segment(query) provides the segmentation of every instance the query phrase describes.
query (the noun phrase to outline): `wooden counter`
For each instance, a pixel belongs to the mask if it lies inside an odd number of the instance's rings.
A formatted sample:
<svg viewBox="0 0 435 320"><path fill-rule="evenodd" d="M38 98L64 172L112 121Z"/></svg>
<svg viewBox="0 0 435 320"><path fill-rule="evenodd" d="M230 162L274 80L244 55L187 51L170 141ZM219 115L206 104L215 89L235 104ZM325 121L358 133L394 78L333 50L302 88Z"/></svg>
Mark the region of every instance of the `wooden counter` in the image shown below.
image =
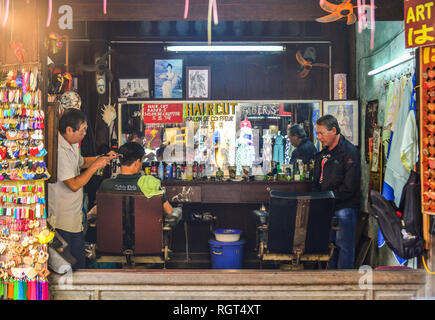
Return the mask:
<svg viewBox="0 0 435 320"><path fill-rule="evenodd" d="M268 269L258 270L177 270L125 269L123 270L81 270L68 275L57 275L53 273L49 276L50 292L50 298L58 300L88 299L97 300L165 300L169 298L173 300L281 300L379 300L429 298L432 296L428 282L430 276L423 270L363 270L327 270L285 271Z"/></svg>
<svg viewBox="0 0 435 320"><path fill-rule="evenodd" d="M291 182L244 181L238 182L233 181L217 182L197 180L190 181L168 180L163 180L162 185L165 189L169 202L180 203L188 202L197 203L226 203L230 204L243 203L269 203L270 190L274 190L290 192L311 192L311 181Z"/></svg>

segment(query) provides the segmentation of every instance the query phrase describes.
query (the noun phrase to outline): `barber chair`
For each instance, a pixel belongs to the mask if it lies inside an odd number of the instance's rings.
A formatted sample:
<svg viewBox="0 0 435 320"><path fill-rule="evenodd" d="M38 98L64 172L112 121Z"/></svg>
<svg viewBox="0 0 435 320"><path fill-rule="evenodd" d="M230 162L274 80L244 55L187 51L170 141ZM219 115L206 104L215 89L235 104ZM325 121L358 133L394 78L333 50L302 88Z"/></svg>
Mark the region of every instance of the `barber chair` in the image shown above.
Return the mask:
<svg viewBox="0 0 435 320"><path fill-rule="evenodd" d="M174 213L171 217L163 213L162 195L153 196L151 199L146 197L141 193L125 193L109 191L98 191L96 196L97 202L97 241L96 248L97 262L112 262L125 263L129 266L136 263L161 263L166 269L166 263L169 259L169 252L170 238L173 226L177 224L181 215L181 207L174 208Z"/></svg>
<svg viewBox="0 0 435 320"><path fill-rule="evenodd" d="M333 192L294 193L271 190L270 195L269 212L263 209L254 211L257 227L257 250L261 265L265 261L279 261L283 269L297 270L303 268L303 263L310 261L317 262L320 266L322 262L328 262L332 256L334 247L330 242L330 237L332 226L335 198Z"/></svg>

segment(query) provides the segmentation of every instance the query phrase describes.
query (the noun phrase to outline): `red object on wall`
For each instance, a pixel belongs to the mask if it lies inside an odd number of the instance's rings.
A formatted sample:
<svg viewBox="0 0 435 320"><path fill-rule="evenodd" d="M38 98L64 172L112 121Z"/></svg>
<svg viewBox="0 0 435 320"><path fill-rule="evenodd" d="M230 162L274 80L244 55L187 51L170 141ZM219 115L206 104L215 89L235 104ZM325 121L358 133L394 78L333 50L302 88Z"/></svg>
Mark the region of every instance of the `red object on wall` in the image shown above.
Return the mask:
<svg viewBox="0 0 435 320"><path fill-rule="evenodd" d="M435 7L433 1L423 0L406 0L404 3L404 12L405 34L405 44L406 48L420 47L435 44L435 23L433 17L435 13Z"/></svg>
<svg viewBox="0 0 435 320"><path fill-rule="evenodd" d="M144 123L183 123L183 104L143 104L143 115Z"/></svg>
<svg viewBox="0 0 435 320"><path fill-rule="evenodd" d="M427 46L420 50L420 134L420 146L421 154L420 159L421 177L421 191L422 195L421 199L422 209L423 213L430 214L435 214L435 127L434 123L435 101L435 87L430 84L435 80L435 46Z"/></svg>

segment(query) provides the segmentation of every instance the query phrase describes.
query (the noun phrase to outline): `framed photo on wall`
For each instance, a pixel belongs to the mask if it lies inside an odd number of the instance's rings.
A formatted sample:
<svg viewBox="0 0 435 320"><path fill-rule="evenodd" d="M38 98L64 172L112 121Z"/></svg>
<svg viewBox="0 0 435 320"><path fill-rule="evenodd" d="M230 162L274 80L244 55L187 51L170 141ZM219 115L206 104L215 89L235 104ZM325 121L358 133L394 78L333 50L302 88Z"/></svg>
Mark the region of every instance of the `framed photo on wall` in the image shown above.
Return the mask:
<svg viewBox="0 0 435 320"><path fill-rule="evenodd" d="M334 116L337 119L341 132L345 138L355 145L357 146L359 143L359 116L358 101L344 101L339 100L335 101L323 101L323 115L330 114Z"/></svg>
<svg viewBox="0 0 435 320"><path fill-rule="evenodd" d="M210 67L186 67L186 93L187 91L186 98L189 99L210 99L210 85L211 81L210 72Z"/></svg>
<svg viewBox="0 0 435 320"><path fill-rule="evenodd" d="M119 79L120 97L125 98L131 97L132 98L150 98L149 85L149 79L145 78L129 78L125 79Z"/></svg>
<svg viewBox="0 0 435 320"><path fill-rule="evenodd" d="M155 62L154 86L155 84L154 97L157 98L182 98L182 88L183 66L183 59L157 59Z"/></svg>

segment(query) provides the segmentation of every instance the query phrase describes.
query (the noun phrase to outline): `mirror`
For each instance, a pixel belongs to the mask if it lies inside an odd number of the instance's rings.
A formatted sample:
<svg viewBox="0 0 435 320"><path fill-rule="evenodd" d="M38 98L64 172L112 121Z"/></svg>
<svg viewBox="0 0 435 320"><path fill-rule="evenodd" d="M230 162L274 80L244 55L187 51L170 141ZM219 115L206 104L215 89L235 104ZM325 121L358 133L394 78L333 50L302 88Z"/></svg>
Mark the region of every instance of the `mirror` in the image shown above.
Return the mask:
<svg viewBox="0 0 435 320"><path fill-rule="evenodd" d="M157 101L129 102L121 106L121 128L118 128L119 145L125 144L135 133L139 138L149 156L143 161L163 161L167 163L182 162L204 164L206 168L206 173L211 175L219 169L226 170L231 166L237 166L237 174L241 174L241 167L247 164L267 172L268 166L264 162L271 161L271 148L278 135L282 136L284 143L284 155L277 161L288 165L293 148L289 142L287 135L287 127L299 123L305 130L308 136L319 150L319 144L316 137L314 127L316 120L321 114L321 101L286 100L286 101ZM183 114L171 123L168 117L173 115L175 109Z"/></svg>

